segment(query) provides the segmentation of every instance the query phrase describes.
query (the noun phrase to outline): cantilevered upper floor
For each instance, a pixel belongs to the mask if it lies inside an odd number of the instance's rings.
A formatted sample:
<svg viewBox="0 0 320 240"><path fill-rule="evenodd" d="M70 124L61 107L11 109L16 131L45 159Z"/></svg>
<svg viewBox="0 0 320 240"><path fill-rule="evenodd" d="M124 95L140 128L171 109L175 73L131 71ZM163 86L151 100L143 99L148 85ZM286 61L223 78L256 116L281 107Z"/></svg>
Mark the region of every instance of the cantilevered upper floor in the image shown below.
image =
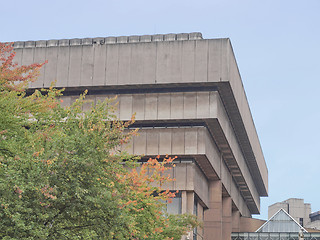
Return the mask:
<svg viewBox="0 0 320 240"><path fill-rule="evenodd" d="M37 41L15 42L16 59L19 64L28 64L48 60L47 64L42 68L39 80L31 84L31 88L45 88L50 86L51 82L56 81L56 86L66 88L65 95L72 95L87 88L93 96L103 95L120 94L120 106L119 115L120 119L124 119L132 113L137 112L137 122L146 125L155 121L168 124L187 123L203 123L208 130L224 159L227 168L240 190L242 196L247 202L251 213L259 213L259 196L267 196L268 190L268 172L241 79L231 44L229 39L203 39L201 33L190 33L188 34L177 34L134 36Z"/></svg>

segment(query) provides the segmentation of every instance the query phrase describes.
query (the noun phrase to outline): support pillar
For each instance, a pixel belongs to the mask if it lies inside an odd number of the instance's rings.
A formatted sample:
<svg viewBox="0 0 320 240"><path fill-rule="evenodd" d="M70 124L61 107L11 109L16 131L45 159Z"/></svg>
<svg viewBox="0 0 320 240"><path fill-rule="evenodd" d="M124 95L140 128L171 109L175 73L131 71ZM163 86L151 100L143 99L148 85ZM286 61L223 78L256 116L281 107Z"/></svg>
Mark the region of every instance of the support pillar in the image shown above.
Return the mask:
<svg viewBox="0 0 320 240"><path fill-rule="evenodd" d="M222 238L222 185L221 180L217 180L215 181L211 181L209 184L209 195L208 208L205 212L204 217L204 239L207 240L213 239L216 240L226 240Z"/></svg>
<svg viewBox="0 0 320 240"><path fill-rule="evenodd" d="M239 210L234 210L232 213L232 232L240 232L240 216L241 218Z"/></svg>
<svg viewBox="0 0 320 240"><path fill-rule="evenodd" d="M226 197L223 197L222 200L222 239L225 240L231 240L232 224L232 201L230 196Z"/></svg>

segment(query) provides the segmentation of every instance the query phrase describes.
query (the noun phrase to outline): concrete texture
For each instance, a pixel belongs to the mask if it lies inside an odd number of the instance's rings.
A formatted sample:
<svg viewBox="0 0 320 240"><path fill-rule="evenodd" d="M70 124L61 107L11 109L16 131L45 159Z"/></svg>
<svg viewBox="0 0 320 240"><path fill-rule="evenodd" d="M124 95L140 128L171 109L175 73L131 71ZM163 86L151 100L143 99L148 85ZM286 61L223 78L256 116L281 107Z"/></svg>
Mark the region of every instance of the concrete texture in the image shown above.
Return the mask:
<svg viewBox="0 0 320 240"><path fill-rule="evenodd" d="M177 155L182 159L170 173L178 180L167 186L170 190L181 190L182 213L187 212L193 213L195 199L197 199L197 216L204 219L204 228L197 228L197 235L206 239L230 239L231 231L239 231L246 226L252 226L251 215L259 213L261 196L266 196L268 191L268 172L254 125L232 48L229 39L203 39L201 33L176 34L133 36L18 42L14 44L17 54L15 59L20 64L28 64L38 61L48 60L38 81L31 84L31 89L49 87L50 83L56 80L57 87L66 87L62 105L67 106L71 104L79 93L85 89L89 89L88 101L83 107L84 111L90 109L91 105L110 97L118 96L117 102L118 108L114 114L122 120L129 120L134 113L136 117L135 127L140 127L140 135L133 138L130 144L121 148L132 154L151 156Z"/></svg>

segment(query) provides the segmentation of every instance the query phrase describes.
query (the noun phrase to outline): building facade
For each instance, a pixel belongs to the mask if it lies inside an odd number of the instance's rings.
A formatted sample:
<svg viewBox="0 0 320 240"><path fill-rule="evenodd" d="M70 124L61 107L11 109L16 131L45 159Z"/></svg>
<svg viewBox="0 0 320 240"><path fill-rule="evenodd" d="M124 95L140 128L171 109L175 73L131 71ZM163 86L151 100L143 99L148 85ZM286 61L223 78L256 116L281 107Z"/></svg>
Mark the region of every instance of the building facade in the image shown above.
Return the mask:
<svg viewBox="0 0 320 240"><path fill-rule="evenodd" d="M268 218L271 218L279 209L283 209L288 213L302 226L306 228L311 229L320 230L320 214L319 210L318 212L311 213L311 204L309 203L304 203L304 199L295 198L291 198L284 201L275 203L269 206L268 209Z"/></svg>
<svg viewBox="0 0 320 240"><path fill-rule="evenodd" d="M87 99L91 101L84 108L107 97L117 96L118 108L116 114L122 120L129 120L134 112L136 119L135 127L140 127L140 134L125 148L129 153L146 156L169 155L178 156L176 166L170 174L177 179L167 188L180 191L172 205L168 205L168 210L177 213L194 213L205 223L193 232L193 239L220 240L231 239L231 232L254 231L262 223L250 217L260 212L260 197L268 195L268 172L251 114L231 44L229 39L203 39L201 33L175 34L55 40L15 42L16 60L19 64L28 64L48 60L47 64L42 68L39 80L31 84L30 89L47 88L55 80L57 88L65 88L63 104L67 105L73 102L83 90L88 89Z"/></svg>

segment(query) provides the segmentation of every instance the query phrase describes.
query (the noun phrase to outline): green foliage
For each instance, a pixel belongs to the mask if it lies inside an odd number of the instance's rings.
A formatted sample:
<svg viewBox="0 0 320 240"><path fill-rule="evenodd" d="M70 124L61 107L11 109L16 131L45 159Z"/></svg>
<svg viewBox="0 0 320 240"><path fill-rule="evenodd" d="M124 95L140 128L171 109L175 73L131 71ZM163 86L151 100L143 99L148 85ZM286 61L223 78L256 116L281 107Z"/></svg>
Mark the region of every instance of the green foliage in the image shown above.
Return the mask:
<svg viewBox="0 0 320 240"><path fill-rule="evenodd" d="M164 173L172 159L168 158L161 162L151 158L147 164L138 164L135 158L119 150L121 145L127 143L137 130L123 131L135 120L120 122L113 114L112 100L107 99L86 112L81 111L86 93L69 107L65 108L60 107L59 102L60 91L51 88L46 91L36 91L27 97L23 88L16 89L10 80L17 79L16 72L10 74L3 65L0 69L4 74L0 73L0 216L0 239L169 239L177 239L198 224L196 217L189 215L168 215L160 211L163 207L163 200L167 200L175 195L158 187L151 182L171 181ZM154 192L158 193L158 197L152 197ZM26 68L29 72L35 68ZM30 81L30 77L22 81ZM137 166L141 171L135 171ZM8 65L12 69L16 66Z"/></svg>

